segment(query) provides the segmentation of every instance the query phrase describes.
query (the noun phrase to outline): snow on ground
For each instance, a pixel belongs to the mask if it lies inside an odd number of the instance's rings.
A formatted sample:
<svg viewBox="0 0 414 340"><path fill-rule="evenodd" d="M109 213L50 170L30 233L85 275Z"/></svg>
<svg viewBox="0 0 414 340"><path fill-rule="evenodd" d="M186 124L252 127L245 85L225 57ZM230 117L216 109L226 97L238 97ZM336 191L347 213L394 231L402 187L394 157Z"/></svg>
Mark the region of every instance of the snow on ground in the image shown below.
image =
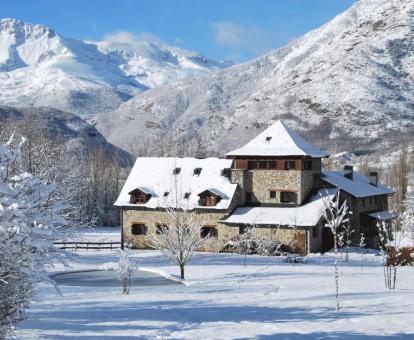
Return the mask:
<svg viewBox="0 0 414 340"><path fill-rule="evenodd" d="M72 239L81 242L88 242L86 241L95 242L121 242L121 234L120 227L93 227L89 228L85 228L78 231L80 232Z"/></svg>
<svg viewBox="0 0 414 340"><path fill-rule="evenodd" d="M343 338L414 338L414 268L406 267L399 269L396 291L385 291L380 258L373 252L364 255L364 269L361 268L361 254L354 250L350 255L350 261L342 264L342 275L340 284L342 309L336 313L335 306L332 254L308 256L306 263L296 264L285 263L282 258L254 256L247 256L247 267L243 267L243 255L198 253L186 269L188 285L175 284L169 285L143 284L132 287L130 296L121 295L121 287L94 287L60 286L61 296L49 285L43 284L39 289L36 300L30 308L27 320L21 324L17 334L18 339L131 339L245 339L249 338L266 339L292 339L332 337ZM56 267L51 271L97 269L117 260L117 251L84 251L78 253L80 257L69 260L70 268ZM140 266L171 275L178 275L178 268L167 262L158 251L136 250L133 254Z"/></svg>

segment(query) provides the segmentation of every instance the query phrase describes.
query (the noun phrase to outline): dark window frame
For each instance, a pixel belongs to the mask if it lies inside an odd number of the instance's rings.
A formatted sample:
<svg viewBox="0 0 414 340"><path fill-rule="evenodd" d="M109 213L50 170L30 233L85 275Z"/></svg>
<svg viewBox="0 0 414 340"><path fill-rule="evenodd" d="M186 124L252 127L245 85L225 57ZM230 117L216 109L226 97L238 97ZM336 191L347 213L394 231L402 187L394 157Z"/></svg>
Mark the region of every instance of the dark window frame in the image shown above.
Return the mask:
<svg viewBox="0 0 414 340"><path fill-rule="evenodd" d="M277 191L275 190L269 190L269 198L276 198L277 194Z"/></svg>
<svg viewBox="0 0 414 340"><path fill-rule="evenodd" d="M277 161L275 160L269 160L268 163L268 168L272 170L276 170L277 168Z"/></svg>
<svg viewBox="0 0 414 340"><path fill-rule="evenodd" d="M203 238L207 237L212 238L218 238L218 228L217 230L216 226L203 226L200 231L200 236Z"/></svg>
<svg viewBox="0 0 414 340"><path fill-rule="evenodd" d="M135 236L146 235L147 233L147 226L143 223L138 222L136 223L132 223L131 226L131 234Z"/></svg>
<svg viewBox="0 0 414 340"><path fill-rule="evenodd" d="M297 193L292 191L281 191L280 194L280 202L283 203L296 203L297 199Z"/></svg>
<svg viewBox="0 0 414 340"><path fill-rule="evenodd" d="M286 160L285 163L285 167L284 165L285 170L295 170L296 168L296 164L295 160Z"/></svg>
<svg viewBox="0 0 414 340"><path fill-rule="evenodd" d="M248 163L248 170L255 170L259 168L258 163L258 161L254 160L249 160Z"/></svg>

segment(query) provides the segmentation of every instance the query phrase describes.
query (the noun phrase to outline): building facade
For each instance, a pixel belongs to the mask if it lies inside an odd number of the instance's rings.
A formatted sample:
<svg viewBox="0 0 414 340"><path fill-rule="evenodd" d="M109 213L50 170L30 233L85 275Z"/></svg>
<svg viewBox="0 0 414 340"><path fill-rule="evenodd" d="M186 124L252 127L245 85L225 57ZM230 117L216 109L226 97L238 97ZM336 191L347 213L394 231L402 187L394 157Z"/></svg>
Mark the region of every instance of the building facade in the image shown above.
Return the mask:
<svg viewBox="0 0 414 340"><path fill-rule="evenodd" d="M276 240L292 251L303 253L326 251L332 246L332 234L324 225L323 217L326 201L333 198L337 189L341 190L341 199L347 200L352 212L353 240L356 244L363 233L369 247L378 246L376 227L378 219L388 220L394 217L388 210L388 196L392 194L392 190L380 184L376 172L369 177L365 177L348 166L342 171L323 171L322 159L329 156L326 152L314 147L282 122L278 121L242 147L227 154L225 159L213 158L200 159L166 157L162 158L144 157L138 158L115 204L121 208L122 242L136 248L150 248L152 235L167 227L171 208L183 212L195 212L202 226L202 236L209 235L210 239L205 250L218 252L222 250L229 241L238 239L248 226L255 226L257 237Z"/></svg>

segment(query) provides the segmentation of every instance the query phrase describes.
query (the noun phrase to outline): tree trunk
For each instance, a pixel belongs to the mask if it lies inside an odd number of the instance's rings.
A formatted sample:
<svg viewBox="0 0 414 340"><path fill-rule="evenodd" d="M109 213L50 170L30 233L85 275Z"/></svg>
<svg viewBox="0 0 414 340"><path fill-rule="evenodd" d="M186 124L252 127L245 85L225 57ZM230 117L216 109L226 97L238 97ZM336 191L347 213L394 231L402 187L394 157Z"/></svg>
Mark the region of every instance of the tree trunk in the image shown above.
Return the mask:
<svg viewBox="0 0 414 340"><path fill-rule="evenodd" d="M184 272L184 265L180 265L180 267L181 279L184 280L185 279Z"/></svg>
<svg viewBox="0 0 414 340"><path fill-rule="evenodd" d="M339 311L340 307L339 300L339 282L338 263L338 259L337 240L337 235L335 231L334 233L334 262L335 280L336 300L336 311Z"/></svg>

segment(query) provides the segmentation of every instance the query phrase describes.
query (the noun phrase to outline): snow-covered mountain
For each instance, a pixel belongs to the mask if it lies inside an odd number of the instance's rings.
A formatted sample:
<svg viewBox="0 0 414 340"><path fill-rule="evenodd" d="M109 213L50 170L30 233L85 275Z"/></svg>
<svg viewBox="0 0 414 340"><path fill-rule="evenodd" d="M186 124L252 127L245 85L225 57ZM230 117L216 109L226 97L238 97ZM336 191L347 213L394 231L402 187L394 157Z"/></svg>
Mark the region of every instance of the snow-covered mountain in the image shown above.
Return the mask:
<svg viewBox="0 0 414 340"><path fill-rule="evenodd" d="M347 10L323 26L284 46L252 61L212 73L141 93L120 106L116 111L100 114L96 117L97 127L113 143L124 148L153 136L161 139L170 132L200 139L209 153L221 154L247 141L278 119L284 119L289 125L330 151L352 150L356 153L387 147L406 138L412 141L414 124L414 0L360 0Z"/></svg>
<svg viewBox="0 0 414 340"><path fill-rule="evenodd" d="M92 114L102 111L114 110L123 102L132 96L146 89L207 72L211 70L225 67L230 64L210 60L199 54L155 42L137 41L133 43L112 41L89 42L66 38L46 26L29 24L15 19L1 19L0 24L0 104L19 107L30 106L46 106L80 114Z"/></svg>

